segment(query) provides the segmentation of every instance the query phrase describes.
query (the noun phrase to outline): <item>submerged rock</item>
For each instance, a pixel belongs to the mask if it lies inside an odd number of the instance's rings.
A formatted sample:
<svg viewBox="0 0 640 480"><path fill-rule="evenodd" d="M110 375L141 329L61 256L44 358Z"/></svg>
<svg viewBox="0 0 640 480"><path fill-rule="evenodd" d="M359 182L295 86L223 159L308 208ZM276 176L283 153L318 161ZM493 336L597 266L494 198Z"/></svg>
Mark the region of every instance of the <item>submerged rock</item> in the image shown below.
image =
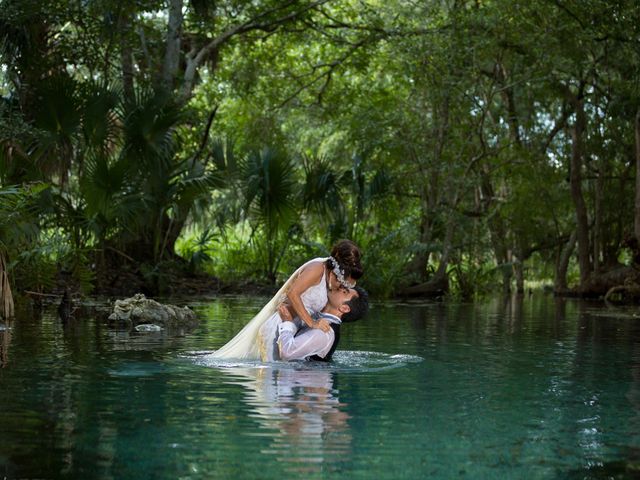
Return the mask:
<svg viewBox="0 0 640 480"><path fill-rule="evenodd" d="M135 330L139 332L158 332L163 330L163 328L158 325L152 324L140 324L135 327Z"/></svg>
<svg viewBox="0 0 640 480"><path fill-rule="evenodd" d="M130 323L135 327L150 324L154 327L165 328L184 326L195 326L197 319L195 313L187 307L179 307L172 305L165 305L151 299L147 299L144 294L137 294L132 297L122 300L116 300L113 311L108 318L111 322ZM156 330L145 330L148 331L158 331Z"/></svg>

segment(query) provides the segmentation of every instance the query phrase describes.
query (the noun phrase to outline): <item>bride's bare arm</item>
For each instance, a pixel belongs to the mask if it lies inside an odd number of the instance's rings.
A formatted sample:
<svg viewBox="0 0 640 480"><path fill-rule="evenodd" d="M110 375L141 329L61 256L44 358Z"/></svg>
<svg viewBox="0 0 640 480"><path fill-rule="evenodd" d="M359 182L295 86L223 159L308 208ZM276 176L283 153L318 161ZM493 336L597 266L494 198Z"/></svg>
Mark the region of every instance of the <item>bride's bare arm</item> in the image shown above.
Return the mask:
<svg viewBox="0 0 640 480"><path fill-rule="evenodd" d="M318 284L323 276L324 270L324 262L315 262L308 265L301 271L296 279L292 283L287 294L288 300L296 314L305 324L311 328L319 328L325 332L330 331L330 325L326 320L322 319L315 323L306 310L301 298L302 293L310 287Z"/></svg>

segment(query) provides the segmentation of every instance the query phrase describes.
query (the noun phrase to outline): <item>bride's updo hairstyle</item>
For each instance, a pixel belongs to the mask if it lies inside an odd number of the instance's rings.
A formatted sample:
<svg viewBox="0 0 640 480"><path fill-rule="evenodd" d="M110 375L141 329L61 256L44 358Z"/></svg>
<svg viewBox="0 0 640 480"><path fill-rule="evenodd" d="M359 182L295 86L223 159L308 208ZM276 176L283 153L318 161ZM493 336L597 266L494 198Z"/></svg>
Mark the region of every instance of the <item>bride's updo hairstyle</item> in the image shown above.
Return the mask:
<svg viewBox="0 0 640 480"><path fill-rule="evenodd" d="M333 247L331 253L331 258L336 260L345 280L350 277L355 280L361 278L364 272L361 263L361 255L358 246L353 242L349 240L339 240ZM329 268L334 268L332 260L329 258L328 263Z"/></svg>

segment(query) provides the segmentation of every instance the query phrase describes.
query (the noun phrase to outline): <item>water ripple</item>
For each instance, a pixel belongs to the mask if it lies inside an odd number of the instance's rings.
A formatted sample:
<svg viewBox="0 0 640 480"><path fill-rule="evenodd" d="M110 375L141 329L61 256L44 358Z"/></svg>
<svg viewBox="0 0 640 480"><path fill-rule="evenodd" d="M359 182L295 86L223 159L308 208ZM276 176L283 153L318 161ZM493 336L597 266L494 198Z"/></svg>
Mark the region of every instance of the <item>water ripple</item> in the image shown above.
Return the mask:
<svg viewBox="0 0 640 480"><path fill-rule="evenodd" d="M419 356L404 354L391 354L368 351L340 351L335 354L331 363L299 361L289 362L265 362L250 360L241 360L219 359L213 356L214 351L193 351L183 356L190 359L197 365L216 368L264 368L326 370L341 372L358 372L379 371L403 367L407 365L421 362L425 359Z"/></svg>

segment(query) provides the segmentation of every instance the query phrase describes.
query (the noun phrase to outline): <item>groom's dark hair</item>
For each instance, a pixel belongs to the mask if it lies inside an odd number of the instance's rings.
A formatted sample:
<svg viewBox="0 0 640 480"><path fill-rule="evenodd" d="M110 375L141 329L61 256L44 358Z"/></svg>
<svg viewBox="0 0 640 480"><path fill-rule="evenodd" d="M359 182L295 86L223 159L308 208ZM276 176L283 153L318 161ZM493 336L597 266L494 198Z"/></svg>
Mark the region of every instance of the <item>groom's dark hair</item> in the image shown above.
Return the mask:
<svg viewBox="0 0 640 480"><path fill-rule="evenodd" d="M341 319L343 323L353 322L360 319L365 316L368 311L369 305L367 292L362 288L356 285L354 288L358 295L351 298L352 299L345 303L350 307L350 311L344 314Z"/></svg>

